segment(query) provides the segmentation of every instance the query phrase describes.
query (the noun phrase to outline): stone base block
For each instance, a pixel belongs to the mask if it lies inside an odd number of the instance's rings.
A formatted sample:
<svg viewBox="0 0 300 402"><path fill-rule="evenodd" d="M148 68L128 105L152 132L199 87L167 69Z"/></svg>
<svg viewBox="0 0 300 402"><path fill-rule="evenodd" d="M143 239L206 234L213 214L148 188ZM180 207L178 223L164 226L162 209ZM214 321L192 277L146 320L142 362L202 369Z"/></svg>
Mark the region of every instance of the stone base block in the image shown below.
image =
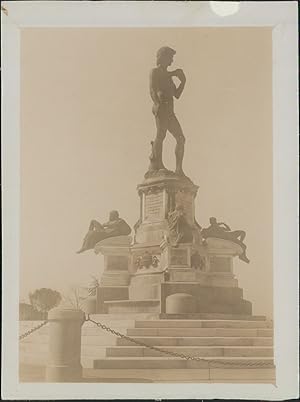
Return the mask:
<svg viewBox="0 0 300 402"><path fill-rule="evenodd" d="M113 313L143 313L148 312L153 313L157 312L158 314L160 311L160 300L134 300L112 301L104 302L106 311L110 314Z"/></svg>
<svg viewBox="0 0 300 402"><path fill-rule="evenodd" d="M170 274L170 282L195 282L196 280L196 273L193 269L185 268L173 268L175 269L170 269L168 270Z"/></svg>
<svg viewBox="0 0 300 402"><path fill-rule="evenodd" d="M101 278L101 282L102 286L128 286L130 281L130 274L127 272L122 271L118 271L110 272L104 271L104 272Z"/></svg>
<svg viewBox="0 0 300 402"><path fill-rule="evenodd" d="M163 280L163 274L159 272L155 273L146 274L148 273L141 274L137 274L131 277L131 282L129 288L129 300L157 299L161 298L160 297L160 285Z"/></svg>
<svg viewBox="0 0 300 402"><path fill-rule="evenodd" d="M194 311L187 311L184 313L215 313L238 314L252 315L252 310L251 303L242 299L243 293L242 289L235 287L215 287L203 286L196 282L187 283L185 282L166 282L161 284L162 295L161 298L162 313L166 313L166 301L169 296L178 293L185 293L194 297L196 301L196 307Z"/></svg>
<svg viewBox="0 0 300 402"><path fill-rule="evenodd" d="M97 302L96 313L104 313L106 312L104 302L107 301L120 300L124 300L128 299L128 286L102 286L97 289Z"/></svg>
<svg viewBox="0 0 300 402"><path fill-rule="evenodd" d="M228 274L216 273L208 273L196 272L196 281L202 285L204 286L217 287L238 287L238 283L237 279L235 279L233 274L229 273Z"/></svg>
<svg viewBox="0 0 300 402"><path fill-rule="evenodd" d="M197 308L197 302L195 298L191 295L182 293L179 293L168 296L166 299L166 313L175 314L188 313L192 313L196 312Z"/></svg>

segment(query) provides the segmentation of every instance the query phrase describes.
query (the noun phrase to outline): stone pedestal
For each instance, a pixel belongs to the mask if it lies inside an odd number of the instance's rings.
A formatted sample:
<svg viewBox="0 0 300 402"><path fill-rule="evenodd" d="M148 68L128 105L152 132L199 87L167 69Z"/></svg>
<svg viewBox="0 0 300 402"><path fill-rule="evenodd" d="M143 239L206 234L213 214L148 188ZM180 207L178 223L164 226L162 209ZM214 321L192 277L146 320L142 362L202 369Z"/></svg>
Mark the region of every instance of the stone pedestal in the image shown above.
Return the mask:
<svg viewBox="0 0 300 402"><path fill-rule="evenodd" d="M96 244L94 251L97 254L101 253L104 257L104 273L109 272L114 272L119 271L127 273L129 269L130 251L130 246L133 239L129 236L118 236L116 237L108 238Z"/></svg>
<svg viewBox="0 0 300 402"><path fill-rule="evenodd" d="M48 360L46 368L46 382L79 382L82 377L82 368L80 360L81 354L81 327L84 321L84 314L81 310L61 309L56 308L50 311L48 315L49 324L49 351Z"/></svg>
<svg viewBox="0 0 300 402"><path fill-rule="evenodd" d="M130 246L133 239L129 236L118 236L103 240L96 245L94 250L96 254L101 253L104 257L104 270L100 279L100 286L97 290L96 299L96 313L106 313L105 305L105 301L110 300L123 300L124 298L128 298L128 287L130 280L130 275L131 259Z"/></svg>
<svg viewBox="0 0 300 402"><path fill-rule="evenodd" d="M251 314L251 304L243 299L243 294L233 273L233 258L243 253L242 247L232 241L210 238L202 240L199 227L195 220L195 209L194 202L198 188L189 178L177 176L171 172L159 172L149 176L137 187L140 200L140 216L134 228L135 233L132 241L128 236L108 239L101 242L95 248L96 253L100 252L104 255L105 269L100 281L101 285L97 292L97 312L166 312L166 300L172 300L172 295L181 294L189 295L188 300L193 300L189 312L196 313L208 313ZM177 245L178 234L175 222L175 229L170 233L168 218L179 204L183 210L183 219L179 223L192 232L194 236L181 237ZM187 300L183 304L183 310L188 310ZM184 239L190 243L180 242Z"/></svg>
<svg viewBox="0 0 300 402"><path fill-rule="evenodd" d="M149 243L159 245L163 238L168 235L168 227L167 218L169 213L173 211L178 203L184 207L187 221L190 225L194 225L195 218L194 213L194 200L199 186L194 185L191 180L186 177L181 177L174 174L161 174L147 179L137 187L140 200L140 216L135 228L135 243L140 244Z"/></svg>

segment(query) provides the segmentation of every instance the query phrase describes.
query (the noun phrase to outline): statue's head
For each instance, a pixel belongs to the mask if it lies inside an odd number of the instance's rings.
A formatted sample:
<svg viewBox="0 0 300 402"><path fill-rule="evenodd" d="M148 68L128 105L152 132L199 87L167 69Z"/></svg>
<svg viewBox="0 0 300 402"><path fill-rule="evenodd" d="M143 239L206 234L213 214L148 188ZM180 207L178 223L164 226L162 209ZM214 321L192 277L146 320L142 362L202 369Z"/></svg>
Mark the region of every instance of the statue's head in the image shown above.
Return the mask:
<svg viewBox="0 0 300 402"><path fill-rule="evenodd" d="M110 212L109 215L109 220L112 221L119 219L119 215L118 211L114 210Z"/></svg>
<svg viewBox="0 0 300 402"><path fill-rule="evenodd" d="M216 218L214 217L210 217L209 221L211 225L212 224L216 224L217 222Z"/></svg>
<svg viewBox="0 0 300 402"><path fill-rule="evenodd" d="M156 55L157 59L157 66L161 65L162 66L167 67L171 65L173 61L173 57L176 53L176 51L169 47L165 46L163 47L162 47L158 50Z"/></svg>

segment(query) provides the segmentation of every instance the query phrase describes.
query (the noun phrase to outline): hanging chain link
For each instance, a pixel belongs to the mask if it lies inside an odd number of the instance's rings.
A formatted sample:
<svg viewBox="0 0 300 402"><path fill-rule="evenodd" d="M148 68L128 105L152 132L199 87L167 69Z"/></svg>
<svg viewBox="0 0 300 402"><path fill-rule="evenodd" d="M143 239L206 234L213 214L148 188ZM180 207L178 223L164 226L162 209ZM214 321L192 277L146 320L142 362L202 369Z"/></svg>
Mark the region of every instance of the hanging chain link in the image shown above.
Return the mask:
<svg viewBox="0 0 300 402"><path fill-rule="evenodd" d="M25 338L34 332L41 328L48 323L48 320L46 320L44 321L40 324L35 327L34 327L23 334L19 336L19 341L23 340Z"/></svg>
<svg viewBox="0 0 300 402"><path fill-rule="evenodd" d="M269 362L265 361L255 361L247 360L236 362L225 361L214 359L206 359L195 356L192 356L167 350L162 349L155 346L149 345L143 342L137 340L129 336L123 334L99 322L92 320L88 314L86 320L86 321L90 321L98 327L118 337L129 341L139 346L142 346L155 351L175 357L181 358L186 360L206 362L210 367L210 365L233 366L245 366L251 368L273 368L274 366L273 360Z"/></svg>

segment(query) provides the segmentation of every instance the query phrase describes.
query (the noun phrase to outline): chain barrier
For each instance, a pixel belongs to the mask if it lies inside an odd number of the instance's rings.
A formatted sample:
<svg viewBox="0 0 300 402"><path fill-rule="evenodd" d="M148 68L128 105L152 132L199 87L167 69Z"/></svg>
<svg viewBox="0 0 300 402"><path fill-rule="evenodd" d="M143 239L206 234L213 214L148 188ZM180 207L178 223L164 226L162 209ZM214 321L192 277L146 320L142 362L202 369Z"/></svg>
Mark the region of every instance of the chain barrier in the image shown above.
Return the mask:
<svg viewBox="0 0 300 402"><path fill-rule="evenodd" d="M34 332L41 328L48 323L48 320L46 320L44 321L40 324L35 327L34 327L23 334L19 336L19 341L23 340L25 338Z"/></svg>
<svg viewBox="0 0 300 402"><path fill-rule="evenodd" d="M179 353L167 350L162 349L158 347L146 344L131 337L123 334L99 322L92 320L88 314L85 321L90 321L98 327L118 337L129 341L139 346L142 346L155 351L175 357L181 358L187 360L205 362L209 365L226 366L245 366L251 368L273 368L274 366L273 362L259 361L254 362L250 360L241 361L237 362L223 361L215 359L207 359L194 356L187 355L183 353Z"/></svg>

